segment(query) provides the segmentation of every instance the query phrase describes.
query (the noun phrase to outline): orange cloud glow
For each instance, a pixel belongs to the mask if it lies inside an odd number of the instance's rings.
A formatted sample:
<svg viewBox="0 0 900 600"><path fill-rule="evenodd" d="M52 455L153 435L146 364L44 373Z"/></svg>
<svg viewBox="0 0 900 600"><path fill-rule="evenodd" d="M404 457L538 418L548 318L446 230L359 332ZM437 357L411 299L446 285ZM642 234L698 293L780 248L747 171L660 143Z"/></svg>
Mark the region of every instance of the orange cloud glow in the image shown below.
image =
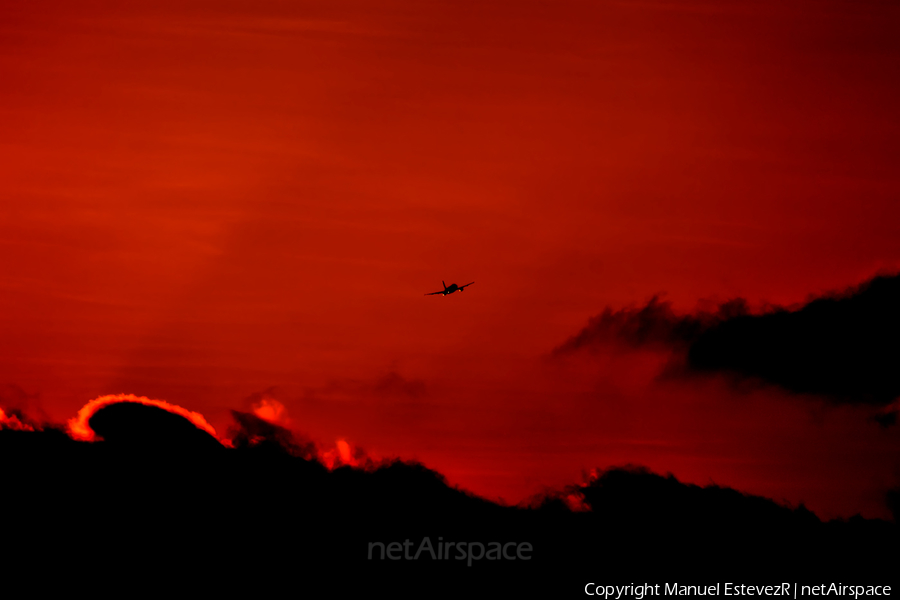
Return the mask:
<svg viewBox="0 0 900 600"><path fill-rule="evenodd" d="M227 444L227 440L220 439L215 430L200 413L194 412L161 400L157 400L144 397L139 397L132 394L114 394L101 396L90 401L82 407L74 418L67 420L68 432L73 439L85 441L97 441L96 433L89 427L89 420L98 410L109 405L122 402L131 402L157 407L186 418L197 427L205 431L223 443Z"/></svg>
<svg viewBox="0 0 900 600"><path fill-rule="evenodd" d="M264 398L259 402L254 404L252 408L253 414L260 418L270 423L286 425L288 421L285 407L282 403L276 400L268 398Z"/></svg>
<svg viewBox="0 0 900 600"><path fill-rule="evenodd" d="M31 425L21 422L16 415L7 416L1 407L0 410L0 429L8 429L24 431L34 431L34 429Z"/></svg>
<svg viewBox="0 0 900 600"><path fill-rule="evenodd" d="M360 448L356 448L343 439L338 439L335 444L334 448L325 452L320 452L319 459L328 469L332 469L343 466L348 466L356 468L366 468L367 464L372 464L365 459L365 454Z"/></svg>

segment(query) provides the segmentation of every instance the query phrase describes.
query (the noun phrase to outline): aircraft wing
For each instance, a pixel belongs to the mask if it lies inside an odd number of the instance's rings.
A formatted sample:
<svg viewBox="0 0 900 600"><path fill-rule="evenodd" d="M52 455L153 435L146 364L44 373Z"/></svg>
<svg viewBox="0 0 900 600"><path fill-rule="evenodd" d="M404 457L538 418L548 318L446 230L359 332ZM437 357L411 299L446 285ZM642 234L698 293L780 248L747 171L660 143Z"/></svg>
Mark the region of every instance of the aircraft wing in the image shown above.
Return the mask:
<svg viewBox="0 0 900 600"><path fill-rule="evenodd" d="M459 286L459 288L460 290L473 284L474 284L474 280L473 282L471 282L462 286Z"/></svg>
<svg viewBox="0 0 900 600"><path fill-rule="evenodd" d="M444 291L440 291L436 292L423 294L425 295L429 295L444 294Z"/></svg>

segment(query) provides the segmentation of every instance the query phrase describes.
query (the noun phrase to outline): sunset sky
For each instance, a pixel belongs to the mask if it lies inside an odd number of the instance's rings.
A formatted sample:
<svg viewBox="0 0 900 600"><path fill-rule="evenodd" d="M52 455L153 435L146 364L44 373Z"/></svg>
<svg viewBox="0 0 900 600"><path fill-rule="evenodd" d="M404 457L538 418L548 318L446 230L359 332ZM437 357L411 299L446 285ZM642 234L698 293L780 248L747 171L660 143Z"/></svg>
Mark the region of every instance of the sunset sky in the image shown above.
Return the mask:
<svg viewBox="0 0 900 600"><path fill-rule="evenodd" d="M772 304L792 306L900 267L900 4L884 1L488 1L182 0L126 1L0 0L0 408L17 409L36 420L62 424L94 397L122 393L160 399L200 413L220 432L229 429L232 409L247 410L267 398L285 406L280 423L330 449L341 439L376 456L419 460L464 489L513 504L543 490L580 482L586 470L634 462L702 486L713 482L810 508L820 516L888 517L883 492L900 484L900 433L872 422L873 409L762 386L737 386L723 377L661 378L672 351L618 347L560 357L551 353L606 308L641 306L657 293L683 314L740 296L756 311ZM441 289L441 281L476 284L448 297L423 295Z"/></svg>

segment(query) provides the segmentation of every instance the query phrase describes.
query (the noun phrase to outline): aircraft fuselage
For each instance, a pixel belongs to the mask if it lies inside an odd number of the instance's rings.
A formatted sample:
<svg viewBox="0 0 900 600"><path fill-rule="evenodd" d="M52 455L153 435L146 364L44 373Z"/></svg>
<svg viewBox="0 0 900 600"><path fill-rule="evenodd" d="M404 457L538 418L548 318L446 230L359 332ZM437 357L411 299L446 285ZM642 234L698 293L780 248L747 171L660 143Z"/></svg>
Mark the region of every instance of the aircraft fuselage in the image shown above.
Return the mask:
<svg viewBox="0 0 900 600"><path fill-rule="evenodd" d="M430 295L441 295L445 296L456 292L457 291L464 291L466 287L473 284L474 281L470 283L460 286L454 283L449 286L442 280L443 290L424 294L427 296Z"/></svg>

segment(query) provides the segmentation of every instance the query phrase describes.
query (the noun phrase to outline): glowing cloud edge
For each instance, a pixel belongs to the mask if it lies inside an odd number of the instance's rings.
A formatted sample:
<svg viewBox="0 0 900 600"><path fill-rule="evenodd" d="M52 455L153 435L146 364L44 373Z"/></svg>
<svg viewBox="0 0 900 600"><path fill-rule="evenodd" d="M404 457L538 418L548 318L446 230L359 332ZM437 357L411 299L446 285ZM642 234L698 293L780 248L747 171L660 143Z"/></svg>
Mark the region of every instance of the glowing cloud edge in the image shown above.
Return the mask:
<svg viewBox="0 0 900 600"><path fill-rule="evenodd" d="M95 441L99 438L89 425L89 420L99 409L112 404L128 402L157 407L187 419L194 425L210 434L226 446L230 446L229 440L220 439L215 430L200 413L190 411L180 406L172 404L162 400L158 400L132 394L116 394L100 396L90 401L80 409L75 417L67 421L68 434L74 439L81 441Z"/></svg>

